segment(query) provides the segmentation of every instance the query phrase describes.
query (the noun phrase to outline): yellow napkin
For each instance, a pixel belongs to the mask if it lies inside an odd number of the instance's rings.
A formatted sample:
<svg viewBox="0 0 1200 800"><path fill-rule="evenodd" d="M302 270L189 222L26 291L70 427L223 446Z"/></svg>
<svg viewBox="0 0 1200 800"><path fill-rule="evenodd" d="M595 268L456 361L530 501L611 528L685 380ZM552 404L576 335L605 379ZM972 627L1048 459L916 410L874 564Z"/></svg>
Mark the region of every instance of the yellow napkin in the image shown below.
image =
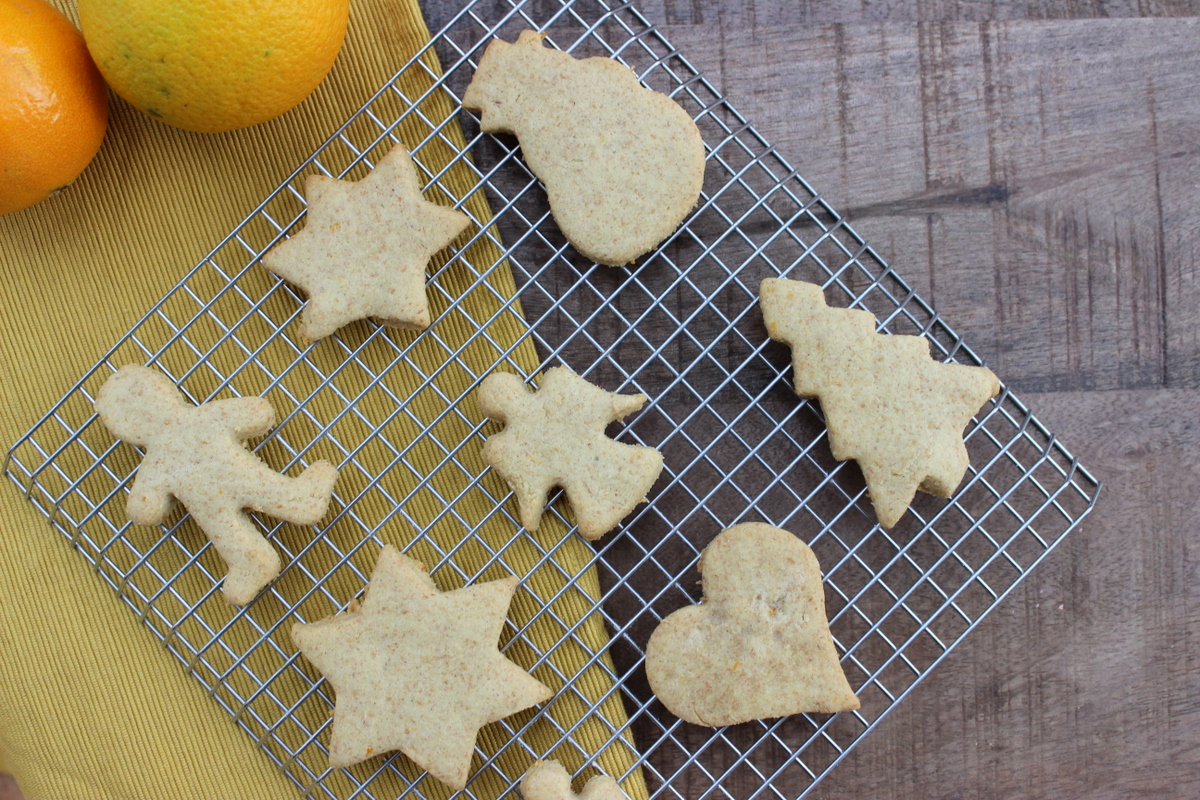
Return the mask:
<svg viewBox="0 0 1200 800"><path fill-rule="evenodd" d="M353 1L346 44L331 74L309 100L276 121L221 136L190 134L151 121L114 97L109 134L95 162L67 192L29 210L0 217L0 304L7 324L0 346L0 378L7 398L0 413L0 443L13 443L166 291L426 42L429 35L414 0ZM0 752L29 798L278 798L296 795L296 789L87 564L6 479L0 494ZM460 549L453 562L470 575L501 547L505 566L493 565L480 579L495 577L506 569L522 576L529 590L514 603L513 620L522 626L571 574L578 588L553 601L557 617L571 624L582 617L578 646L560 648L534 672L557 690L572 675L581 697L593 703L612 687L601 665L584 666L589 652L602 649L606 635L598 615L586 613L600 589L594 569L582 569L592 551L574 536L555 552L558 566L531 571L540 548L552 546L563 532L547 524L535 539L513 536L510 524L485 524L479 542ZM434 470L440 455L427 443L413 451L410 462L432 477L432 492L417 493L405 509L444 552L461 536L462 525L438 518L445 498L463 490L463 475ZM612 775L627 772L636 756L628 736L608 741L626 718L615 693L576 727L571 739ZM482 319L499 301L492 292L474 291L438 325L442 341L461 344L472 332L466 314ZM465 371L447 368L437 380L442 393L426 391L410 402L417 418L430 419L470 381ZM440 276L434 314L468 290L469 276L448 267ZM547 715L563 729L580 721L585 701L568 690L553 703ZM562 632L544 614L524 635L544 652ZM487 328L493 339L511 345L522 332L518 318L504 314ZM505 777L517 778L532 756L516 746L497 762ZM425 341L413 349L412 358L425 371L445 362L445 352ZM541 753L558 735L545 719L524 735L531 749ZM386 379L403 398L420 379L413 369L395 368ZM380 538L403 545L416 535L410 524L397 521L381 528ZM459 198L472 192L472 173L459 165L445 179ZM329 584L343 602L359 588L344 567ZM444 96L434 95L422 109L435 123L454 113ZM488 280L500 296L512 295L512 276L502 262ZM494 264L499 251L483 240L468 253L476 266ZM525 372L537 367L536 355L527 342L514 348L512 361ZM460 356L478 372L496 356L478 344ZM200 605L201 615L221 622L233 613L215 596ZM330 534L344 550L353 546L358 529L340 522ZM418 478L393 469L385 476L393 492L404 492ZM251 616L268 626L285 609L260 601ZM409 74L399 84L411 98L428 85L428 76ZM443 443L465 434L468 423L452 420L437 430ZM473 785L478 794L497 794L505 782L490 773ZM455 506L464 516L486 508L486 496L467 497ZM352 560L368 573L376 550L369 541ZM623 784L634 799L647 794L639 770ZM477 220L490 218L481 192L467 202ZM377 474L388 454L364 452L359 459ZM427 166L450 156L450 145L421 152ZM449 566L434 574L443 589L462 583ZM483 469L473 448L464 448L459 459L474 472ZM572 746L555 753L574 771L582 759ZM504 743L494 725L481 735L487 751ZM312 599L303 611L311 618L335 610ZM271 280L259 269L247 285L267 292ZM317 415L336 413L324 396L308 406ZM366 479L344 472L343 498ZM421 542L414 553L437 564L438 551ZM333 563L314 549L307 563L313 570ZM316 349L311 356L336 367L335 351ZM264 457L278 468L287 455L268 446ZM310 747L300 759L316 772L323 768ZM383 501L366 497L355 509L368 515ZM337 455L318 439L312 457ZM352 785L335 776L330 788L348 794ZM379 342L369 342L362 358L380 357ZM531 648L516 647L513 656L533 663ZM461 133L453 123L446 130L450 141L461 146ZM387 333L397 345L411 342L411 333ZM244 647L246 634L230 630L229 642ZM280 580L284 590L297 587L294 571ZM378 398L365 397L360 406L370 415ZM176 584L185 592L198 583L186 576ZM439 795L442 789L427 779L422 791ZM405 143L423 131L400 128ZM494 479L485 486L493 495L505 491ZM283 648L291 642L283 630L274 639ZM197 326L194 339L217 334ZM211 557L205 564L218 575L221 566ZM213 360L226 368L228 355L217 353ZM269 394L282 413L287 400ZM56 3L73 16L74 4ZM127 446L120 457L136 461ZM268 657L256 651L246 663ZM283 295L271 298L282 311Z"/></svg>

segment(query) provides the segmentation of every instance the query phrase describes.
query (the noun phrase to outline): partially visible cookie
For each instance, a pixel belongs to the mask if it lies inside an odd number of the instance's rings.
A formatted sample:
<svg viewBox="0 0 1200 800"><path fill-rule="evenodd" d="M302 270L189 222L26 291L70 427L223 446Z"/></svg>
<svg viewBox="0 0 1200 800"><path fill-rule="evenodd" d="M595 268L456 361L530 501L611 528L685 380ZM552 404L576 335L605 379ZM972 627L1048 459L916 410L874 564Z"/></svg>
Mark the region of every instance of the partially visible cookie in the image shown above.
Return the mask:
<svg viewBox="0 0 1200 800"><path fill-rule="evenodd" d="M562 485L575 514L579 532L586 538L594 541L617 525L645 496L663 469L662 455L652 448L615 442L603 434L608 424L640 409L647 399L644 395L622 395L601 390L563 366L546 371L535 394L516 375L494 372L483 381L476 396L482 413L505 424L506 428L483 444L482 455L513 489L517 497L522 525L529 531L537 530L549 490Z"/></svg>
<svg viewBox="0 0 1200 800"><path fill-rule="evenodd" d="M497 39L490 43L462 100L465 108L481 112L481 131L515 133L529 167L546 186L553 215L564 235L583 255L601 264L617 266L629 263L668 237L696 204L703 184L705 149L697 125L673 99L642 86L633 72L613 59L596 57L578 60L565 53L544 47L544 34L524 30L514 45Z"/></svg>
<svg viewBox="0 0 1200 800"><path fill-rule="evenodd" d="M127 515L135 525L160 525L171 510L172 498L180 500L229 566L222 592L228 601L239 606L250 602L280 571L281 559L243 511L249 509L299 524L315 524L325 515L338 471L326 461L316 462L295 479L273 471L243 446L246 439L266 433L274 423L274 411L269 402L260 397L232 398L192 406L165 375L148 367L126 364L109 377L96 396L95 408L103 424L118 438L146 449L127 501Z"/></svg>
<svg viewBox="0 0 1200 800"><path fill-rule="evenodd" d="M527 770L520 783L520 791L524 800L628 800L627 796L610 776L596 775L589 780L580 794L575 794L571 787L571 776L561 764L554 760L536 762Z"/></svg>
<svg viewBox="0 0 1200 800"><path fill-rule="evenodd" d="M743 523L724 530L703 551L700 563L704 592L703 603L673 612L652 633L646 649L646 671L651 688L669 710L685 721L707 726L720 726L805 712L832 713L860 708L841 668L826 619L820 569L810 548L791 533L763 523Z"/></svg>
<svg viewBox="0 0 1200 800"><path fill-rule="evenodd" d="M361 606L322 621L292 626L292 638L302 652L333 686L336 696L329 756L330 767L345 767L397 748L441 781L458 790L465 788L478 731L482 726L549 699L553 692L499 652L498 641L518 579L511 577L441 593L420 564L387 545L381 552Z"/></svg>
<svg viewBox="0 0 1200 800"><path fill-rule="evenodd" d="M862 470L877 517L884 527L893 527L907 509L917 490L948 498L960 483L970 461L961 434L974 415L1000 389L997 378L989 369L933 361L924 337L876 333L874 316L866 311L827 307L820 285L782 279L765 279L760 285L760 302L769 336L792 347L795 390L800 396L819 399L827 423L833 456L839 460L855 459Z"/></svg>
<svg viewBox="0 0 1200 800"><path fill-rule="evenodd" d="M431 323L426 291L426 267L431 257L450 244L469 224L466 214L423 200L415 167L404 145L396 145L362 181L350 182L317 175L308 176L305 185L308 206L305 228L261 256L264 267L307 292L310 298L302 313L301 334L307 340L319 340L352 321L373 316L385 325L422 330Z"/></svg>

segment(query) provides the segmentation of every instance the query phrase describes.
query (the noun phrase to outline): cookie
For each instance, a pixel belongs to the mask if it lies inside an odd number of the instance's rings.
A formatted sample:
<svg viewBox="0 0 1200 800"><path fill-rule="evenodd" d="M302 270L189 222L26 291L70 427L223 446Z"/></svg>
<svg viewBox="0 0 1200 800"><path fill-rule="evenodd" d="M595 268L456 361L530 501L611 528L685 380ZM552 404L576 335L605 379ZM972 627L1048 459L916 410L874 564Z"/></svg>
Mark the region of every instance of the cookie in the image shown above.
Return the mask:
<svg viewBox="0 0 1200 800"><path fill-rule="evenodd" d="M917 490L948 498L960 484L970 460L961 436L975 413L999 391L999 381L989 369L933 361L924 337L875 333L875 317L867 311L827 307L820 285L781 279L765 279L760 286L760 301L769 336L792 347L795 392L803 397L818 398L826 419L833 456L839 460L855 459L861 467L878 520L887 529L895 525L907 509Z"/></svg>
<svg viewBox="0 0 1200 800"><path fill-rule="evenodd" d="M329 752L330 767L345 767L397 748L439 780L458 790L465 788L479 728L551 698L553 692L500 653L497 645L517 581L515 576L440 593L422 566L390 546L383 547L361 606L319 622L294 624L291 634L296 645L334 688L336 698Z"/></svg>
<svg viewBox="0 0 1200 800"><path fill-rule="evenodd" d="M652 634L646 649L646 671L650 686L668 710L687 722L712 727L806 712L831 713L856 709L860 706L841 669L826 618L820 569L810 547L787 531L761 523L743 523L724 530L703 551L700 562L704 592L702 604L679 609L664 619Z"/></svg>
<svg viewBox="0 0 1200 800"><path fill-rule="evenodd" d="M451 243L470 222L465 214L424 200L414 164L403 145L397 145L358 183L316 175L307 176L305 187L308 207L304 229L274 247L260 259L265 268L304 290L310 298L302 313L300 336L310 341L323 338L352 321L373 316L385 325L422 330L431 323L425 285L426 267L431 257Z"/></svg>
<svg viewBox="0 0 1200 800"><path fill-rule="evenodd" d="M517 495L521 524L531 532L538 528L549 491L556 486L563 487L575 515L580 534L593 541L616 526L645 496L662 471L663 457L656 449L614 442L603 434L607 425L643 407L646 395L622 395L601 390L562 366L545 371L536 393L527 388L516 375L494 372L483 381L476 396L482 414L505 424L505 429L487 439L482 450L484 458L504 479Z"/></svg>
<svg viewBox="0 0 1200 800"><path fill-rule="evenodd" d="M705 152L697 125L674 100L641 85L633 71L612 59L596 57L578 60L565 53L544 47L542 34L524 30L514 45L497 39L489 44L463 97L464 107L481 113L480 130L516 134L528 166L546 187L553 216L565 236L584 256L604 265L618 266L629 263L667 238L696 204L702 188Z"/></svg>
<svg viewBox="0 0 1200 800"><path fill-rule="evenodd" d="M572 792L570 775L560 763L554 760L544 761L538 760L527 770L520 783L520 792L524 800L628 800L627 796L612 778L605 775L596 775L587 782L582 792L578 795Z"/></svg>
<svg viewBox="0 0 1200 800"><path fill-rule="evenodd" d="M273 471L243 446L247 439L267 433L276 419L269 401L258 397L223 399L194 406L188 403L172 382L160 372L138 365L125 365L108 378L98 393L94 406L102 422L117 438L146 449L125 507L130 521L143 526L161 524L172 508L172 498L177 499L206 534L228 566L222 589L227 601L240 606L249 602L280 572L280 558L244 512L245 508L298 524L313 525L325 515L338 471L326 461L316 462L295 479Z"/></svg>

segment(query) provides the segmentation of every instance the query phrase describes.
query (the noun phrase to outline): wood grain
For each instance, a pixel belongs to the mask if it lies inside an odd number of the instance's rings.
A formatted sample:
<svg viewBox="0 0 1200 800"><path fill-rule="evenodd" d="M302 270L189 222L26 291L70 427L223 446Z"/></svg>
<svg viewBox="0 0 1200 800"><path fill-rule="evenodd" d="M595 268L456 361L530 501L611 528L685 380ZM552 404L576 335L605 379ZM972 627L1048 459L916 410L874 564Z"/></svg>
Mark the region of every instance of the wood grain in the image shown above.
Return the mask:
<svg viewBox="0 0 1200 800"><path fill-rule="evenodd" d="M1200 152L1195 92L1200 76L1200 23L1192 19L1030 21L1047 13L1014 14L1009 22L965 22L982 7L960 2L934 23L923 4L907 5L903 22L845 6L842 25L829 16L804 19L802 6L698 3L691 18L663 7L664 33L938 310L1106 485L1095 513L821 784L818 797L1060 798L1193 797L1200 795L1199 618L1194 535L1200 456L1197 264Z"/></svg>
<svg viewBox="0 0 1200 800"><path fill-rule="evenodd" d="M1025 397L1039 416L1106 484L1096 511L893 712L820 787L821 798L966 798L1190 798L1200 796L1200 599L1194 522L1200 497L1198 399L1195 390L1149 390L1031 394Z"/></svg>
<svg viewBox="0 0 1200 800"><path fill-rule="evenodd" d="M1034 20L1143 18L1193 16L1200 12L1200 2L1192 0L645 0L637 5L654 21L671 25L708 25L723 31L766 30L774 26L873 21L877 22Z"/></svg>
<svg viewBox="0 0 1200 800"><path fill-rule="evenodd" d="M1195 12L1187 5L915 3L873 4L652 0L645 8L667 36L944 316L1106 485L1096 512L837 768L815 794L832 798L1194 797L1200 794L1197 557L1193 551L1199 461L1200 362L1196 209L1200 207L1200 135L1194 87L1200 84L1200 21L1154 18ZM731 796L744 796L747 787L726 785Z"/></svg>
<svg viewBox="0 0 1200 800"><path fill-rule="evenodd" d="M1194 239L1200 208L1195 172L1200 125L1190 110L1200 70L1200 19L1101 21L793 26L728 30L717 42L699 26L665 26L671 41L718 83L742 112L956 328L968 336L972 347L1017 390L1028 391L1200 386L1200 354L1194 325L1198 294Z"/></svg>

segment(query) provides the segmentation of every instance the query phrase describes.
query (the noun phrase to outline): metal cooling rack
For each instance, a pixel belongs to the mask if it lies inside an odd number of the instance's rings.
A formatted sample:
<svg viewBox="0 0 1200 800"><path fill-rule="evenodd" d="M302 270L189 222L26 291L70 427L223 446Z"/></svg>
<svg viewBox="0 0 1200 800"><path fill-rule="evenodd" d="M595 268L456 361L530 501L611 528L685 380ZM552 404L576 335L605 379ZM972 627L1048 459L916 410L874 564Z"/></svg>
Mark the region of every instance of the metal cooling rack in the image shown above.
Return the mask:
<svg viewBox="0 0 1200 800"><path fill-rule="evenodd" d="M6 472L277 763L312 797L441 796L401 755L349 772L324 767L330 695L280 634L282 621L324 615L361 590L380 543L402 527L437 575L461 584L483 573L463 569L454 555L498 516L521 539L510 498L465 456L482 441L484 427L467 395L445 397L437 376L455 369L474 387L493 366L519 367L515 353L532 343L543 366L562 363L611 390L645 392L652 401L615 435L663 450L667 466L648 503L587 553L601 574L602 597L589 599L611 632L610 662L594 647L586 654L613 682L604 699L620 698L629 718L607 726L608 743L636 740L637 759L620 779L642 770L653 797L803 797L1091 510L1099 485L1007 389L984 408L966 432L973 467L951 502L922 495L891 532L876 527L858 468L832 460L818 406L791 393L788 349L767 339L755 297L762 277L784 275L824 283L831 303L873 311L885 332L924 334L937 358L975 365L978 358L633 7L600 0L521 2L480 0L467 7L142 319L9 453ZM554 228L543 193L509 137L484 136L457 102L487 42L528 28L549 31L551 44L574 53L616 57L695 115L709 152L702 204L670 241L631 271L582 261ZM113 441L91 412L92 397L110 371L127 361L155 362L198 403L219 394L268 394L283 421L258 447L276 468L328 456L341 468L334 521L299 535L270 520L262 527L284 554L285 576L246 610L228 609L217 593L221 564L181 517L162 530L130 528L122 510L137 454ZM722 527L754 519L790 529L811 543L825 572L830 625L863 709L830 717L804 715L711 730L680 723L649 693L642 662L644 644L661 617L699 597L695 564L701 549ZM412 150L432 195L469 211L429 156L440 149L477 176L497 217L475 220L474 245L493 244L504 257L481 262L466 245L434 268L429 288L438 317L420 337L361 323L309 348L293 340L299 298L260 269L258 257L303 218L302 176L313 172L357 178L400 137ZM479 751L469 797L503 795L519 777L494 771L499 753ZM518 735L545 720L542 712L500 723L509 747L542 756ZM573 620L556 620L564 634L553 649L532 654L544 674L556 647L581 644ZM596 754L569 750L572 728L550 719L554 735L580 765L593 765ZM416 518L410 501L424 491L445 508L434 519ZM509 319L530 327L513 342L493 339L494 322ZM442 497L429 476L458 473L462 491ZM401 93L398 78L419 76L430 88L418 98ZM433 418L419 414L413 398L433 392L442 408ZM420 390L407 398L393 389L398 375L416 376ZM519 298L494 288L506 265L515 277ZM490 297L486 318L476 319L462 297ZM491 504L483 520L464 511L467 495ZM450 97L455 112L441 118L428 110L435 97ZM427 444L439 455L428 464L414 464L414 449ZM465 344L443 333L463 323L471 333ZM460 544L447 547L432 531L452 529ZM558 674L561 695L575 691L571 675ZM511 629L510 649L524 641L527 626ZM447 290L455 276L468 278L469 291ZM560 546L534 542L544 562ZM509 552L502 547L483 553L493 565ZM467 133L466 148L455 137L455 119ZM441 365L429 368L427 352L440 353ZM331 403L341 410L329 417L316 410ZM557 500L551 513L570 525ZM483 344L484 362L466 352Z"/></svg>

